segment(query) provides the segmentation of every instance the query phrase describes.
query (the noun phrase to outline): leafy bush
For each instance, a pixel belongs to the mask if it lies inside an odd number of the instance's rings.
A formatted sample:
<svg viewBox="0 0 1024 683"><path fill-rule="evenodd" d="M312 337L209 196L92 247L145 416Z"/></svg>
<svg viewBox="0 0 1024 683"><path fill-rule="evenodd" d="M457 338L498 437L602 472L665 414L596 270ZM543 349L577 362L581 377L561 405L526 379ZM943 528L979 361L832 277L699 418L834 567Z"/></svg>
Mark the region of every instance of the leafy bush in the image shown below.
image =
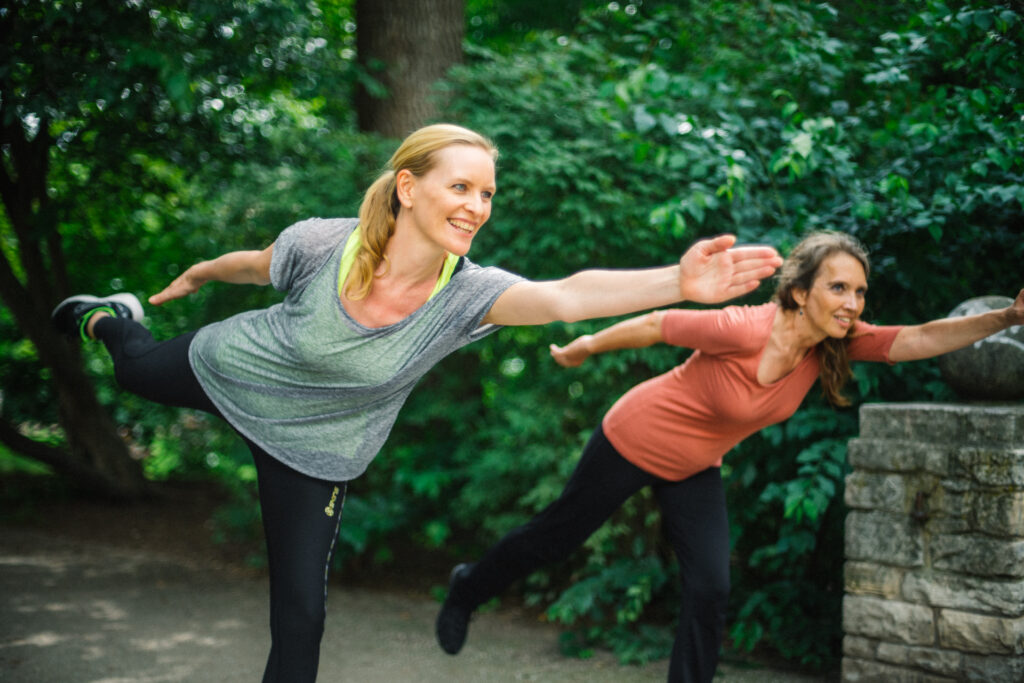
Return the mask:
<svg viewBox="0 0 1024 683"><path fill-rule="evenodd" d="M666 5L648 14L601 10L585 15L573 36L540 36L511 55L480 51L450 79L450 116L494 136L502 150L496 212L475 246L474 258L543 279L588 266L638 266L670 262L693 238L725 230L788 250L805 232L826 227L854 233L875 255L867 318L881 323L914 322L942 316L964 297L1016 290L1021 241L1022 106L1012 98L1019 85L1020 14L1008 8L929 2L889 9L836 9L824 4L714 2L682 11ZM730 642L738 649L765 648L812 668L834 667L839 653L845 441L857 431L855 410L836 411L812 395L795 417L742 443L725 461L735 557ZM602 327L606 322L503 331L466 351L480 361L485 385L454 400L484 404L472 422L453 422L451 509L436 513L480 543L494 539L556 496L589 430L625 388L680 361L685 352L666 348L619 352L588 361L583 368L555 371L543 345ZM641 620L658 618L658 605L675 605L674 581L649 581L653 565L671 573L651 502L640 497L614 518L569 565L539 571L525 586L529 600L549 603L549 616L578 627L571 646L582 653L593 642L622 650L643 640ZM931 361L893 368L858 366L850 398L861 401L952 398ZM405 415L424 409L421 392Z"/></svg>
<svg viewBox="0 0 1024 683"><path fill-rule="evenodd" d="M1024 249L1024 105L1019 103L1022 14L1013 7L971 1L841 5L713 0L706 3L608 3L583 13L572 31L529 33L516 45L480 39L443 88L448 118L491 135L502 149L494 214L470 257L543 280L588 267L640 267L674 262L693 239L724 231L788 250L809 230L829 228L853 233L874 253L867 319L885 323L922 321L940 316L971 295L1016 292ZM443 361L414 392L382 454L364 476L350 485L338 561L350 565L388 562L409 545L465 558L478 552L558 496L590 432L613 401L635 383L680 364L688 351L665 346L604 354L575 369L556 369L546 349L612 321L502 330ZM196 260L269 243L289 223L308 216L354 216L362 192L395 143L352 133L337 107L310 93L312 77L302 93L279 94L256 107L232 102L242 118L220 130L230 154L193 173L139 153L125 162L139 174L136 186L75 166L57 168L52 180L66 197L104 191L107 200L62 227L71 253L88 247L90 287L151 293ZM738 650L766 649L813 668L833 668L839 653L845 441L857 432L856 409L836 411L812 394L794 418L750 438L730 453L723 468L730 510L733 574L729 643ZM602 645L637 663L669 652L677 594L674 562L660 537L658 509L650 495L632 498L565 566L548 567L523 582L525 598L571 629L564 646L579 655ZM146 465L150 477L214 474L235 489L237 502L218 515L222 534L260 538L250 458L228 432L120 394L100 353L87 352L100 394L135 442L152 454ZM859 365L848 393L854 401L950 399L933 362L893 367ZM281 297L267 288L212 288L151 316L153 331L162 338ZM32 349L18 342L7 310L1 313L0 349L7 362L0 369L7 415L47 414L54 402L45 392L18 390L40 384ZM124 271L126 243L148 255ZM766 301L768 285L743 301ZM482 26L501 27L490 14Z"/></svg>

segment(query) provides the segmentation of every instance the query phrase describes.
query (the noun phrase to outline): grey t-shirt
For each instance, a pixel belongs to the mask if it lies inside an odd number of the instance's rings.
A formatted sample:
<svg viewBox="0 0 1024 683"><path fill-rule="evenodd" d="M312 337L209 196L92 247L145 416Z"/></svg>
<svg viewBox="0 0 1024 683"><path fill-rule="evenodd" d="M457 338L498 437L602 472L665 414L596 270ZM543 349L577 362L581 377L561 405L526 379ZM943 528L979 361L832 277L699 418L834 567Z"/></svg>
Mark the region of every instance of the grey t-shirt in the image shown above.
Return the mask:
<svg viewBox="0 0 1024 683"><path fill-rule="evenodd" d="M361 474L384 444L400 408L419 378L449 353L497 329L494 325L481 326L481 321L500 294L523 278L498 268L477 266L465 258L447 285L414 313L397 323L381 328L366 328L348 315L338 298L338 276L345 242L358 222L354 219L307 219L284 230L275 242L270 271L271 285L287 294L283 302L262 310L246 312L201 328L191 344L188 357L201 385L229 423L271 455L302 473L326 480L349 480Z"/></svg>

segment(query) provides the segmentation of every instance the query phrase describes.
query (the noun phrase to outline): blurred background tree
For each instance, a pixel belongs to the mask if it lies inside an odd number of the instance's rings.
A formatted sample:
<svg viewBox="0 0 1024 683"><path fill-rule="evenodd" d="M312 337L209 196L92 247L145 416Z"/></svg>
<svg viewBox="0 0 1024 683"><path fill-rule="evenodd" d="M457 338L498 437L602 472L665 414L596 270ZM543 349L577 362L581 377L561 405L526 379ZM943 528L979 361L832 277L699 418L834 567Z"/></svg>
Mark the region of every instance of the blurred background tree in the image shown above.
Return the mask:
<svg viewBox="0 0 1024 683"><path fill-rule="evenodd" d="M916 322L940 316L971 295L1017 292L1024 249L1024 105L1020 104L1022 13L1018 4L921 0L909 3L705 2L528 2L464 0L462 49L441 82L404 89L387 79L412 72L389 68L387 44L361 56L360 32L375 24L387 36L387 13L367 20L354 0L287 2L39 3L15 0L0 8L0 197L0 332L3 469L28 467L20 452L94 492L130 497L166 478L212 478L233 492L235 501L218 513L219 533L259 539L252 466L242 445L213 420L153 406L118 392L103 352L58 341L47 328L51 305L72 290L154 292L191 263L230 250L268 245L287 224L308 216L354 216L363 190L417 117L458 122L492 136L501 150L495 211L470 256L536 278L556 277L583 267L631 267L673 262L694 238L725 231L787 250L808 230L830 228L854 233L874 254L867 318L881 323ZM665 347L605 354L576 369L556 370L545 349L611 321L503 330L447 359L414 392L380 458L351 488L338 561L350 572L374 570L429 551L453 560L471 556L557 496L587 436L611 403L629 387L684 360L687 350ZM850 395L856 407L837 412L813 394L793 419L749 439L725 459L734 552L730 650L774 653L813 670L836 666L841 636L843 482L846 440L857 430L856 404L881 400L951 400L933 361L889 367L858 365ZM577 654L608 646L629 662L666 655L676 601L673 561L660 539L658 511L649 496L639 494L566 565L536 573L518 592L566 627L565 648ZM213 285L186 301L148 310L150 328L161 338L280 298L273 290ZM383 126L383 115L365 116L360 97L379 107L411 91L438 109ZM758 304L771 294L767 285L743 301Z"/></svg>
<svg viewBox="0 0 1024 683"><path fill-rule="evenodd" d="M360 82L354 101L360 130L377 133L394 138L402 138L438 115L438 106L431 93L432 85L442 77L450 67L461 61L465 23L464 0L391 0L384 2L373 0L356 0L355 5L357 60L365 77Z"/></svg>

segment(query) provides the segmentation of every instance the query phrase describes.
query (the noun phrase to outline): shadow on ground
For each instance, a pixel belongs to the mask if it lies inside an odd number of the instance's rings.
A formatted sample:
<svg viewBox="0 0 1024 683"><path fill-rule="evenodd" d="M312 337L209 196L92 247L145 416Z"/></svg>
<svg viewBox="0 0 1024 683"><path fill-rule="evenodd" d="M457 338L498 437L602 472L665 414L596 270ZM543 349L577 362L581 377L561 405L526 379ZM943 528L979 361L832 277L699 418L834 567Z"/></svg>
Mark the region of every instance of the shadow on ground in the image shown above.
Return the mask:
<svg viewBox="0 0 1024 683"><path fill-rule="evenodd" d="M269 642L266 580L261 574L210 558L210 548L202 546L202 533L174 534L166 527L135 527L90 509L65 513L58 524L0 523L0 680L9 683L78 683L251 682L260 680ZM458 657L444 655L433 640L433 622L438 606L425 591L384 591L331 584L319 680L367 683L448 683L502 681L601 682L665 681L667 661L640 667L622 667L608 652L587 660L566 659L558 650L558 629L514 608L483 614L474 620L466 647ZM717 679L733 682L808 683L825 679L765 669L743 669L723 664ZM158 523L142 519L140 525Z"/></svg>

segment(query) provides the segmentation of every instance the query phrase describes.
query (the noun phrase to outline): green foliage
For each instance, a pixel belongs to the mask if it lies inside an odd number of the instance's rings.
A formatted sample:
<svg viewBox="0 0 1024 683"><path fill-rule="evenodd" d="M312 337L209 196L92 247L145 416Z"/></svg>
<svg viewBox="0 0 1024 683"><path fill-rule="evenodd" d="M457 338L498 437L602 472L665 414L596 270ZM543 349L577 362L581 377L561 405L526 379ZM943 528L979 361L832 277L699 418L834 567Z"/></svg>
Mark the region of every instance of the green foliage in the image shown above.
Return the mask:
<svg viewBox="0 0 1024 683"><path fill-rule="evenodd" d="M1021 245L1021 108L1010 95L1018 88L1021 17L1015 11L929 2L887 10L784 3L711 3L683 11L670 7L633 14L602 9L585 15L572 35L539 35L509 55L480 49L451 79L451 116L494 136L502 151L496 211L473 256L536 277L553 277L584 266L667 263L694 237L726 230L788 250L808 230L827 228L855 233L875 255L867 318L879 322L916 322L938 317L970 295L1016 291ZM855 411L833 411L814 395L789 422L748 440L730 454L725 464L735 556L731 641L733 647L769 649L813 669L834 667L840 642L844 443L856 433ZM468 350L482 358L485 385L483 418L462 432L456 456L467 465L451 482L462 523L483 516L475 531L495 537L551 500L591 426L625 388L682 360L676 349L619 352L555 374L536 333L508 329ZM526 582L528 600L552 604L552 615L577 629L567 642L581 654L595 644L636 643L639 625L676 600L671 580L637 603L627 593L658 554L656 514L643 514L617 516L572 560L570 585L562 569L547 569ZM932 362L893 367L858 366L848 391L856 400L950 399ZM543 339L561 342L608 323L568 325L545 330ZM614 615L601 600L601 590L613 596L610 604L638 607ZM515 378L499 372L512 360L519 363Z"/></svg>
<svg viewBox="0 0 1024 683"><path fill-rule="evenodd" d="M715 0L705 3L582 3L579 18L552 9L543 30L533 30L536 4L468 3L469 55L445 83L446 118L489 134L502 150L493 216L470 257L543 280L588 267L640 267L673 262L695 238L725 231L788 251L806 231L829 227L857 235L874 254L866 319L881 323L924 322L972 295L1016 292L1024 249L1024 105L1020 105L1022 13L1013 7L974 2L816 4L790 1L743 3ZM29 3L17 3L42 34L60 38L40 62L21 58L23 83L54 79L20 114L56 110L50 184L75 288L153 293L194 261L233 249L265 246L288 224L304 217L349 215L395 143L354 133L345 103L352 80L350 3L157 3L155 16L128 2L104 14L102 4L67 4L53 16ZM446 359L415 390L381 456L348 490L338 563L352 566L384 565L409 546L469 558L557 497L591 431L614 400L634 384L683 362L688 351L665 346L601 355L574 369L556 369L546 347L608 325L609 321L502 330ZM845 442L857 432L856 410L833 410L814 391L794 417L741 443L724 460L734 562L729 646L775 652L810 668L833 668L839 653ZM523 583L524 596L568 629L564 648L583 657L596 646L613 648L624 661L645 661L669 651L678 596L674 563L660 536L658 508L649 494L633 498L563 566L544 568ZM233 489L236 501L217 515L221 538L257 542L261 536L251 462L240 443L216 422L151 406L116 389L103 352L90 348L84 357L98 389L153 477L216 476ZM34 353L0 307L0 373L5 415L42 425L54 422L54 402ZM267 288L211 286L196 296L149 312L151 329L160 338L281 298ZM859 364L847 392L854 402L951 399L933 362L894 366ZM17 265L17 241L0 219L0 250ZM39 46L14 41L0 47L4 65ZM765 301L767 286L744 301ZM59 70L79 58L82 70Z"/></svg>

